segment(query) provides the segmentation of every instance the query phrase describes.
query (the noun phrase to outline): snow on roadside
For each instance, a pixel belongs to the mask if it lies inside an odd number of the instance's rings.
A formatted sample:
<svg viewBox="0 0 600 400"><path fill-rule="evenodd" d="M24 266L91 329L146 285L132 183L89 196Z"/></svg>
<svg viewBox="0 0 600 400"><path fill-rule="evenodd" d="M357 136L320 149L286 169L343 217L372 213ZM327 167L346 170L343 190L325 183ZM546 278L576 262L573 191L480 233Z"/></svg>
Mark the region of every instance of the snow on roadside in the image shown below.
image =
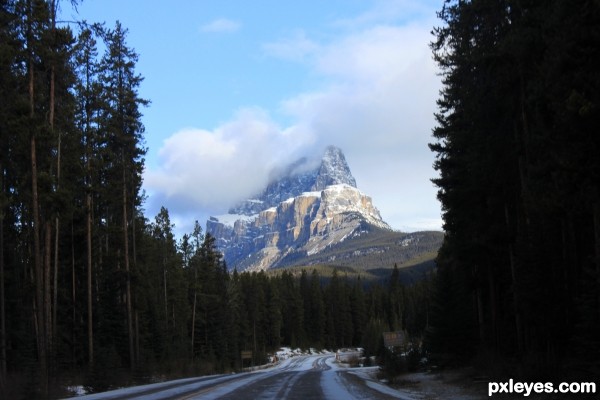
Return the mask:
<svg viewBox="0 0 600 400"><path fill-rule="evenodd" d="M331 369L324 371L321 375L321 387L326 398L331 399L348 399L369 398L369 394L361 384L357 385L349 383L348 379L344 377L345 373L350 373L354 374L362 380L369 388L378 392L390 398L394 398L402 400L420 400L420 397L413 397L378 382L371 381L371 377L367 374L357 373L354 371L377 370L379 367L372 367L350 368L343 366L339 362L332 359L327 359L326 363Z"/></svg>
<svg viewBox="0 0 600 400"><path fill-rule="evenodd" d="M375 378L376 375L379 370L379 367L364 367L362 368L348 370L348 373L352 374L360 378L368 387L381 393L396 398L406 400L418 400L423 397L407 391L395 389L381 382Z"/></svg>
<svg viewBox="0 0 600 400"><path fill-rule="evenodd" d="M437 374L415 373L406 375L406 384L401 387L392 387L378 380L377 375L379 367L370 367L350 368L349 364L333 357L352 353L358 349L344 349L338 352L310 350L306 351L285 347L276 352L278 361L248 375L233 379L231 375L218 375L184 379L115 390L109 392L92 394L76 398L80 400L106 400L126 396L130 398L141 396L146 400L156 400L203 388L211 388L210 391L189 398L215 399L240 389L243 386L269 376L270 372L304 372L316 369L320 371L320 385L326 399L343 399L366 398L374 396L373 390L384 397L405 400L437 399L452 400L473 400L478 398L470 387L462 385L454 379L448 379ZM73 392L79 395L83 394L80 387L72 387ZM183 385L172 385L179 383Z"/></svg>
<svg viewBox="0 0 600 400"><path fill-rule="evenodd" d="M293 349L289 347L281 347L280 350L275 353L277 357L280 361L288 359L294 357L304 355L321 355L321 354L325 355L332 354L332 352L327 350L321 350L321 351L311 348L307 351L304 351L299 348Z"/></svg>
<svg viewBox="0 0 600 400"><path fill-rule="evenodd" d="M132 396L152 389L159 389L179 383L183 384L199 380L196 376L193 378L187 378L162 382L158 383L115 389L110 391L90 394L78 397L76 398L80 400L106 400L120 397L126 395ZM219 379L218 375L215 379ZM79 386L75 387L79 389Z"/></svg>

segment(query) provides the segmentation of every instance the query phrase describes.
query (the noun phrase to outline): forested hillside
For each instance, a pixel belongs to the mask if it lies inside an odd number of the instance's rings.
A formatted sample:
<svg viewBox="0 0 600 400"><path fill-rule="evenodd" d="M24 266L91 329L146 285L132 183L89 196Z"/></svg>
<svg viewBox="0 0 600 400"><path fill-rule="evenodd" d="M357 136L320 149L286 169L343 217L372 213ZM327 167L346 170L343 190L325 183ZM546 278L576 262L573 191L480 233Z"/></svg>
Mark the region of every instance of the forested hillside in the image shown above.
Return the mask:
<svg viewBox="0 0 600 400"><path fill-rule="evenodd" d="M436 256L444 236L443 232L429 231L422 231L409 233L379 229L366 224L362 226L369 233L351 236L338 243L332 243L320 252L315 254L296 254L283 258L277 268L288 267L293 265L304 266L319 264L353 267L359 271L367 271L379 268L392 268L396 263L400 268L430 261L431 265Z"/></svg>
<svg viewBox="0 0 600 400"><path fill-rule="evenodd" d="M435 313L429 343L437 353L465 357L486 353L491 361L508 360L522 366L518 371L541 375L560 371L596 378L600 372L600 137L600 78L597 61L600 57L600 4L596 1L447 1L439 14L441 25L434 30L433 52L443 76L443 89L438 101L439 110L431 148L436 154L438 196L442 204L446 236L438 258L439 274Z"/></svg>

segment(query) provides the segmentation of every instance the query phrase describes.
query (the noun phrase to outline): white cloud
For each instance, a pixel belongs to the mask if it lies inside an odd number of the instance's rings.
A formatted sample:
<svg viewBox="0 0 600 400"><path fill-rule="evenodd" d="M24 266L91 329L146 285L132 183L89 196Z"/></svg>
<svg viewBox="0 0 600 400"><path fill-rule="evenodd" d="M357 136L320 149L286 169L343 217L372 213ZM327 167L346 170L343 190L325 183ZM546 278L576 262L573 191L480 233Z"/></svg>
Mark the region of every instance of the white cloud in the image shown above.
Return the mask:
<svg viewBox="0 0 600 400"><path fill-rule="evenodd" d="M343 28L355 29L367 27L375 24L392 23L397 23L402 21L417 20L425 20L434 17L436 11L440 5L438 1L393 0L374 0L373 7L367 11L355 17L351 18L340 19L334 22L332 25Z"/></svg>
<svg viewBox="0 0 600 400"><path fill-rule="evenodd" d="M160 153L162 165L159 170L146 172L146 184L158 204L168 197L170 210L181 215L200 209L223 213L235 201L257 192L265 186L269 169L293 160L302 153L321 151L325 145L332 144L342 147L360 189L370 195L386 221L396 228L409 230L441 228L440 207L436 199L436 190L430 180L435 174L432 168L434 157L427 147L434 122L435 101L441 84L429 49L431 21L417 24L395 26L387 24L373 25L352 31L327 43L318 43L299 30L290 38L265 44L262 50L271 56L307 64L312 74L326 79L327 84L317 91L301 93L281 101L281 109L292 121L289 126L279 127L263 109L248 109L237 113L231 121L213 130L189 129L178 132L165 141Z"/></svg>
<svg viewBox="0 0 600 400"><path fill-rule="evenodd" d="M204 25L200 28L202 32L221 33L229 33L238 31L241 27L241 24L235 21L229 19L223 18L219 18L221 19L216 19Z"/></svg>
<svg viewBox="0 0 600 400"><path fill-rule="evenodd" d="M319 50L319 44L309 39L304 31L300 30L294 33L291 37L281 39L278 41L266 43L262 47L263 51L267 54L272 56L291 61L302 61L315 53Z"/></svg>
<svg viewBox="0 0 600 400"><path fill-rule="evenodd" d="M387 222L397 228L414 230L425 226L441 228L440 209L436 197L436 190L430 180L435 174L432 168L434 157L427 146L434 121L435 102L440 84L428 45L430 39L429 24L397 26L380 25L354 32L320 47L313 58L313 71L329 78L330 85L317 92L303 93L282 102L283 110L293 116L299 126L314 134L316 149L331 143L338 145L344 150L359 187L371 196Z"/></svg>
<svg viewBox="0 0 600 400"><path fill-rule="evenodd" d="M267 183L267 177L270 170L295 154L299 146L305 145L303 139L297 136L294 129L283 130L276 125L265 112L259 109L243 109L238 112L232 120L211 131L193 128L183 129L165 140L159 154L160 168L147 170L145 174L145 186L152 195L151 202L157 204L169 204L176 214L204 208L213 212L226 212L228 207L249 195L256 193Z"/></svg>
<svg viewBox="0 0 600 400"><path fill-rule="evenodd" d="M408 70L416 64L422 62L424 58L431 59L427 43L430 33L417 26L408 26L400 27L381 25L348 36L329 45L317 58L315 69L322 73L351 82L359 82L363 84L383 84L397 80L401 80Z"/></svg>

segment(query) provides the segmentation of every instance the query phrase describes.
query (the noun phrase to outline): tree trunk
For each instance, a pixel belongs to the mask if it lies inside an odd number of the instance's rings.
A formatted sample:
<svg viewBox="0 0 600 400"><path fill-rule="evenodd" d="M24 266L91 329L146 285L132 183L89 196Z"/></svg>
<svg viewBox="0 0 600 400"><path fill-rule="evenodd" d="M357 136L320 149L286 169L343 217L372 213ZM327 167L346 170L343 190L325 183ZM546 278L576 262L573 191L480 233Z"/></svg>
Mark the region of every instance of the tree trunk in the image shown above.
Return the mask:
<svg viewBox="0 0 600 400"><path fill-rule="evenodd" d="M0 393L6 381L7 364L6 359L6 325L5 302L5 292L4 269L4 207L0 202ZM0 199L4 193L4 173L2 165L0 163Z"/></svg>
<svg viewBox="0 0 600 400"><path fill-rule="evenodd" d="M36 145L35 134L31 135L31 161L32 183L32 197L33 219L34 230L33 228L35 279L35 309L37 332L37 344L43 392L47 393L47 359L45 339L46 337L44 330L44 318L43 311L44 307L43 278L43 270L40 249L40 231L39 227L40 223L37 184L37 172Z"/></svg>
<svg viewBox="0 0 600 400"><path fill-rule="evenodd" d="M71 255L72 291L71 296L72 294L72 337L71 339L73 344L75 344L77 340L77 336L75 330L77 325L76 318L77 313L76 312L76 284L75 253L74 226L72 218L71 220ZM72 365L76 365L76 361L77 357L75 352L76 346L73 346L71 354L72 356Z"/></svg>
<svg viewBox="0 0 600 400"><path fill-rule="evenodd" d="M140 347L139 336L140 338L139 329L139 313L137 309L134 311L135 323L135 359L138 360L140 359Z"/></svg>
<svg viewBox="0 0 600 400"><path fill-rule="evenodd" d="M492 343L494 351L497 351L498 347L498 342L497 315L496 293L495 284L494 274L492 268L488 268L488 285L490 306L491 328L491 335Z"/></svg>
<svg viewBox="0 0 600 400"><path fill-rule="evenodd" d="M131 292L130 264L129 266L129 250L127 220L127 197L126 178L125 165L123 164L123 210L123 235L124 257L124 263L126 274L126 300L127 316L128 336L129 342L130 364L131 369L135 367L134 348L133 326L132 315ZM124 164L124 155L122 158Z"/></svg>
<svg viewBox="0 0 600 400"><path fill-rule="evenodd" d="M479 334L480 344L484 346L488 345L486 335L484 313L482 289L478 286L476 290L476 302L478 318Z"/></svg>
<svg viewBox="0 0 600 400"><path fill-rule="evenodd" d="M51 359L51 355L53 344L52 332L51 287L51 282L52 238L52 226L49 220L45 222L45 237L44 254L45 252L44 263L43 284L44 290L44 308L43 312L44 316L44 328L47 356L48 368L52 364Z"/></svg>
<svg viewBox="0 0 600 400"><path fill-rule="evenodd" d="M32 50L30 50L28 63L29 77L30 129L33 129L30 133L31 180L32 188L32 201L33 233L35 281L35 302L36 338L41 379L41 390L46 395L48 388L47 358L44 327L44 319L43 270L40 247L40 225L37 171L36 136L34 129L35 104L34 103L34 66ZM28 47L32 44L31 34L32 16L32 5L30 0L29 5L29 10Z"/></svg>
<svg viewBox="0 0 600 400"><path fill-rule="evenodd" d="M196 312L197 296L197 292L195 288L194 291L194 296L193 305L192 316L191 337L191 355L193 361L194 359L194 352L195 332L195 320Z"/></svg>
<svg viewBox="0 0 600 400"><path fill-rule="evenodd" d="M59 253L59 233L60 219L58 214L55 219L55 235L54 250L53 291L52 314L52 335L55 339L57 335L57 321L58 287L58 275ZM59 132L58 140L57 163L57 191L60 185L61 157L61 136ZM51 78L54 78L53 73Z"/></svg>
<svg viewBox="0 0 600 400"><path fill-rule="evenodd" d="M132 249L132 260L133 262L132 269L137 270L137 253L136 230L135 200L135 196L132 196ZM139 345L140 347L139 338L139 328L138 311L136 307L133 311L134 323L134 330L133 334L134 340L134 359L137 363L139 359ZM132 303L137 304L137 302L135 301Z"/></svg>
<svg viewBox="0 0 600 400"><path fill-rule="evenodd" d="M55 342L57 335L57 316L58 294L58 281L59 243L59 219L60 218L56 217L55 222L55 232L54 255L54 261L52 293L52 330L51 328L52 336ZM55 350L53 346L53 351Z"/></svg>
<svg viewBox="0 0 600 400"><path fill-rule="evenodd" d="M87 305L88 345L88 362L90 367L92 367L94 362L93 328L93 302L92 279L92 208L91 193L88 193L90 189L88 185L88 192L86 196L86 233L87 255ZM75 285L73 288L73 295L75 300ZM89 168L89 159L88 161L88 170ZM73 280L75 278L73 272ZM72 284L76 284L74 280Z"/></svg>
<svg viewBox="0 0 600 400"><path fill-rule="evenodd" d="M522 321L520 309L520 304L518 292L516 264L513 244L508 244L508 252L510 264L513 300L515 323L517 342L519 354L523 354L524 347ZM505 202L505 218L507 229L510 233L510 218L507 204Z"/></svg>
<svg viewBox="0 0 600 400"><path fill-rule="evenodd" d="M166 327L168 330L168 309L167 290L167 271L165 266L163 264L163 279L164 289L165 309L165 319Z"/></svg>
<svg viewBox="0 0 600 400"><path fill-rule="evenodd" d="M137 238L136 231L136 223L135 206L136 208L135 201L135 196L132 196L132 248L132 252L133 268L135 269L137 266L137 245L136 236Z"/></svg>
<svg viewBox="0 0 600 400"><path fill-rule="evenodd" d="M56 321L58 261L59 255L58 251L59 241L59 218L57 214L55 221L54 265L53 278L53 286L50 282L50 270L51 266L49 258L46 268L46 272L47 278L46 285L47 317L46 315L49 353L52 359L54 356L54 341L56 330ZM54 134L55 109L55 68L56 59L51 55L49 106L49 115L48 120L51 134ZM50 4L52 39L52 51L55 47L55 43L57 0L52 0ZM56 191L58 191L60 183L60 176L61 138L59 132L57 147L57 152ZM47 254L51 255L51 250L50 243L48 243ZM52 232L47 232L50 237ZM52 300L50 298L52 292Z"/></svg>
<svg viewBox="0 0 600 400"><path fill-rule="evenodd" d="M87 300L88 352L88 363L91 368L94 362L93 318L93 287L92 283L93 263L92 244L93 240L92 229L92 181L91 162L90 162L92 150L90 128L92 115L89 107L85 106L85 130L84 132L86 147L85 151L86 171L86 238L86 250L87 256L86 260L87 278ZM86 82L87 88L86 92L89 94L90 70L89 59L86 68ZM100 258L102 254L101 243L100 245ZM73 298L75 302L75 292L73 292Z"/></svg>
<svg viewBox="0 0 600 400"><path fill-rule="evenodd" d="M600 318L600 202L596 202L593 206L594 237L595 251L595 261L596 283L597 287L596 291L597 295L597 299L596 303L598 307L598 318Z"/></svg>

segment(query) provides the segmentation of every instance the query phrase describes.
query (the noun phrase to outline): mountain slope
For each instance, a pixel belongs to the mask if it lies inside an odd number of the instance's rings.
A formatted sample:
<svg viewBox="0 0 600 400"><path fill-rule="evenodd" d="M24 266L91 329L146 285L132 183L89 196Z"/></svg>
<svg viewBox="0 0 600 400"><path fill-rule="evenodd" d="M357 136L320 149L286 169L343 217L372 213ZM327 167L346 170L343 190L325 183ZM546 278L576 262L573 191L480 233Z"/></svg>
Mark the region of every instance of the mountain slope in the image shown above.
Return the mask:
<svg viewBox="0 0 600 400"><path fill-rule="evenodd" d="M358 250L353 255L340 250L348 247L347 242L359 247L370 240L405 235L393 231L382 219L371 198L357 189L355 180L341 150L330 145L317 163L303 158L272 174L270 183L261 193L231 208L228 214L209 218L207 222L207 232L214 236L218 247L222 252L229 268L241 270L263 270L285 266L339 260L366 261L367 250ZM371 246L380 254L395 249L395 245L386 242L385 246ZM405 256L411 252L404 251Z"/></svg>
<svg viewBox="0 0 600 400"><path fill-rule="evenodd" d="M432 262L437 254L443 240L443 232L429 231L407 233L382 230L371 226L363 226L368 232L347 239L342 242L337 243L318 253L310 255L298 255L295 259L291 257L282 260L277 267L321 265L329 265L351 267L358 271L392 268L396 263L399 268L406 267L425 262Z"/></svg>

